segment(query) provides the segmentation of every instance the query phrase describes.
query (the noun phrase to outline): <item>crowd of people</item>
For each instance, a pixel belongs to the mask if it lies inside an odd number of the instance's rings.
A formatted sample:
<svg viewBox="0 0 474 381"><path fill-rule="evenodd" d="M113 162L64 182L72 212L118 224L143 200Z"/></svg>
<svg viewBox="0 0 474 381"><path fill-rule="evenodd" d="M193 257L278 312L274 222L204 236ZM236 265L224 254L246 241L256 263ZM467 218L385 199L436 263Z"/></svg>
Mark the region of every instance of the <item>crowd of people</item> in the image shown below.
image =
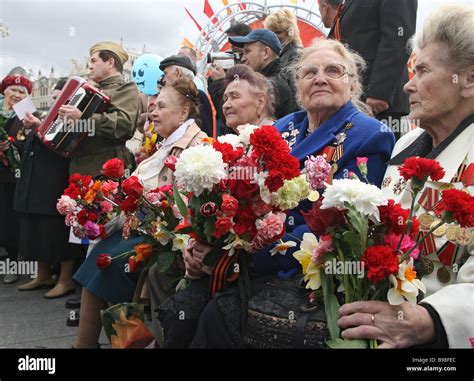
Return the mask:
<svg viewBox="0 0 474 381"><path fill-rule="evenodd" d="M190 285L177 291L155 265L145 272L124 272L119 261L103 272L95 265L101 252L116 257L143 241L143 236L122 237L123 217L118 215L107 227L107 237L88 244L70 242L70 230L55 207L73 173L97 177L107 159L120 158L147 190L174 183L174 174L164 163L169 154L178 158L185 149L198 145L207 137L217 138L225 134L239 134L239 125L274 125L303 167L305 159L333 145L339 154L326 158L335 168L333 179L346 179L349 173L360 174L356 158L367 157L368 180L405 207L410 207L410 192L397 170L406 158L416 156L438 160L447 173L441 182L430 187L446 184L473 194L474 182L461 183L458 169L473 168L474 151L474 8L452 4L437 8L415 32L417 0L382 1L319 0L322 22L331 30L327 38L315 39L310 46L303 47L295 14L283 8L264 19L264 28L252 30L248 25L236 23L226 32L233 51L240 59L228 70L213 62L205 76L197 70L198 52L182 46L176 54L161 61L162 78L158 81L156 94L144 99L133 82L124 82L122 71L128 56L120 44L104 41L91 46L88 79L111 99L105 111L91 116L96 132L84 139L70 159L57 155L45 146L35 132L45 115L36 113L19 120L12 107L32 92L32 83L25 77L10 74L1 81L0 125L11 138L0 141L0 247L4 247L10 260L38 261L38 277L17 287L20 292L46 288L45 298L66 297L82 286L81 298L68 300L66 306L80 310L66 320L68 325L80 327L73 348L96 348L102 328L101 311L112 305L134 301L138 290L140 300L149 306L156 346L167 348L242 348L245 344L245 316L240 285L235 281L209 299L209 269L203 259L214 247L191 239L183 251L184 275ZM376 339L386 348L429 347L467 347L472 336L474 241L458 255L457 262L447 265L432 257L435 270L422 276L428 292L416 305L405 303L397 307L378 301L356 302L341 306L339 325L346 339ZM248 264L252 293L270 276L288 277L302 270L292 254L297 248L290 248L285 255L271 256L272 245L253 253ZM309 207L303 202L291 212L286 224L287 238L301 237L309 230L300 213ZM81 119L81 111L74 106L62 105L58 116L72 120ZM12 170L7 156L13 146L22 161L17 171ZM416 54L414 75L409 81L407 65L411 48ZM448 267L449 281L436 277L439 267ZM67 79L58 80L52 98L58 97ZM4 285L18 282L19 277L11 273L3 278ZM418 126L402 131L401 126L410 126L407 118ZM396 318L401 308L405 318Z"/></svg>

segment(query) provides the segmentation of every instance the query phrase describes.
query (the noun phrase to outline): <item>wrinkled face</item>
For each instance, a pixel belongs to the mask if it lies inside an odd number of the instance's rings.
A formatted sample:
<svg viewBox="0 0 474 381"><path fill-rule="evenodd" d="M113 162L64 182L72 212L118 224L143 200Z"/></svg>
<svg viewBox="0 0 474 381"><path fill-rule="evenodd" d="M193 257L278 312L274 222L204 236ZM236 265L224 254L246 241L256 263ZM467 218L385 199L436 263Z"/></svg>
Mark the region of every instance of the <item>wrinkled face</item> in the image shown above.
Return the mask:
<svg viewBox="0 0 474 381"><path fill-rule="evenodd" d="M458 103L461 99L460 88L460 73L454 73L448 66L445 60L448 56L448 47L443 43L433 43L428 45L420 51L416 58L414 69L415 76L405 84L404 89L409 95L410 109L409 118L421 124L437 120L455 111Z"/></svg>
<svg viewBox="0 0 474 381"><path fill-rule="evenodd" d="M113 68L113 60L111 59L107 61L103 61L99 56L99 52L95 52L90 58L89 67L89 78L93 80L94 82L98 83L110 76L111 69Z"/></svg>
<svg viewBox="0 0 474 381"><path fill-rule="evenodd" d="M179 70L174 66L169 66L164 69L164 80L166 84L171 85L178 79L179 75Z"/></svg>
<svg viewBox="0 0 474 381"><path fill-rule="evenodd" d="M322 49L309 55L301 64L298 71L301 77L297 81L298 92L300 100L304 108L309 111L316 111L320 112L337 111L350 100L353 89L353 80L347 72L346 65L342 57L335 51L328 49Z"/></svg>
<svg viewBox="0 0 474 381"><path fill-rule="evenodd" d="M164 138L168 138L172 133L178 129L182 122L186 121L189 111L181 106L180 101L180 95L172 88L168 87L164 87L157 96L155 109L151 114L154 124L156 133Z"/></svg>
<svg viewBox="0 0 474 381"><path fill-rule="evenodd" d="M26 98L27 94L27 91L25 87L21 86L13 85L5 89L4 94L5 99L4 102L7 109L7 111L11 109L13 105Z"/></svg>
<svg viewBox="0 0 474 381"><path fill-rule="evenodd" d="M253 70L257 72L261 70L265 67L264 54L264 47L258 42L253 43L249 43L244 45L244 53L242 58L241 63L250 66Z"/></svg>
<svg viewBox="0 0 474 381"><path fill-rule="evenodd" d="M226 89L223 98L224 102L223 107L223 111L226 121L226 125L236 131L238 126L246 124L258 124L259 118L258 114L262 107L256 95L252 90L251 86L247 80L237 80L231 82Z"/></svg>

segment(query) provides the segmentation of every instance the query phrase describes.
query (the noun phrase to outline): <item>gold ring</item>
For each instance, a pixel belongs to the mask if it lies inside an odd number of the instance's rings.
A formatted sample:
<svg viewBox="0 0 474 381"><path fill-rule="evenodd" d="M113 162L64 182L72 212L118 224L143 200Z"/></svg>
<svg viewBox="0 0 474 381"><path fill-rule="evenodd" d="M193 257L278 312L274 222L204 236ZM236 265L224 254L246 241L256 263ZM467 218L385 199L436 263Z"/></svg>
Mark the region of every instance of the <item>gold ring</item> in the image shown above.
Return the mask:
<svg viewBox="0 0 474 381"><path fill-rule="evenodd" d="M371 322L372 326L375 326L375 316L373 313L371 316Z"/></svg>

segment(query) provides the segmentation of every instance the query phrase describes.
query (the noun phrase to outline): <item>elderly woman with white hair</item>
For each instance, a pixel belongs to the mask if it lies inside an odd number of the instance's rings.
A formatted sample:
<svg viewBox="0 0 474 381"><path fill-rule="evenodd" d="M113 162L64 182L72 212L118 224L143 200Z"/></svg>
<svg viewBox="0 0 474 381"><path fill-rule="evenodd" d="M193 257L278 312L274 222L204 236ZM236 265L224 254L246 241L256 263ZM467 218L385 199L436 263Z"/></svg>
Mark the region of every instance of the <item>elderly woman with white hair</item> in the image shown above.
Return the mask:
<svg viewBox="0 0 474 381"><path fill-rule="evenodd" d="M473 194L474 186L474 10L471 6L450 4L437 9L429 16L423 27L415 37L416 62L414 67L415 75L404 87L410 98L410 119L417 122L421 128L417 128L401 138L395 146L382 186L386 195L405 207L409 207L411 199L409 184L399 175L398 168L407 158L417 156L438 161L446 173L439 181L427 181L423 191L429 191L436 198L440 198L445 189L458 189ZM474 307L472 300L474 293L474 279L473 208L472 203L462 211L467 214L462 229L456 222L445 225L433 238L433 244L423 250L423 282L426 288L425 298L415 305L405 302L398 306L392 306L387 303L375 301L350 303L341 307L339 325L343 329L342 337L348 339L377 339L380 343L379 348L401 348L417 346L471 348L470 338L474 337ZM422 203L417 211L417 215L422 215L422 225L437 218L430 203ZM458 255L447 255L446 247L452 247Z"/></svg>

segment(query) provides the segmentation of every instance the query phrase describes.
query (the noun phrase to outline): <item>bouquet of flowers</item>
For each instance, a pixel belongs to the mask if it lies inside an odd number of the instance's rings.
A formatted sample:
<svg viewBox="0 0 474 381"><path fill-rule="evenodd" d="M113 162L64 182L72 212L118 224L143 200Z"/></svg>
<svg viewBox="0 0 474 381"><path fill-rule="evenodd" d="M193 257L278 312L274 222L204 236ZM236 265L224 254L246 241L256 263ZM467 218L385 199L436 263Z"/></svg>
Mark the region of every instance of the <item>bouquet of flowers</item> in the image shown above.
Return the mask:
<svg viewBox="0 0 474 381"><path fill-rule="evenodd" d="M122 182L122 190L125 197L120 206L126 217L122 232L123 239L129 239L132 234L140 235L146 238L144 242L135 246L133 250L117 256L113 260L128 257L129 272L135 271L141 263L145 263L147 268L157 262L160 272L167 272L174 269L177 277L181 277L184 268L180 261L182 253L189 239L189 235L180 233L180 229L187 226L175 201L173 186L165 185L144 193L144 188L137 177L132 176ZM108 266L107 254L103 254L97 263L100 268ZM180 196L179 201L183 201Z"/></svg>
<svg viewBox="0 0 474 381"><path fill-rule="evenodd" d="M72 174L69 179L69 184L61 197L58 201L56 207L59 213L65 216L65 221L66 225L71 227L74 235L81 239L86 237L93 240L99 237L104 239L107 235L105 224L120 214L121 210L120 205L124 199L124 194L121 188L125 173L123 161L115 158L108 161L103 165L102 172L103 175L94 180L91 176L83 176L78 173Z"/></svg>
<svg viewBox="0 0 474 381"><path fill-rule="evenodd" d="M17 148L12 144L16 141L13 137L9 136L5 129L0 125L0 142L6 142L6 141L10 142L9 148L5 152L1 153L0 158L5 166L10 168L15 174L20 167L21 159Z"/></svg>
<svg viewBox="0 0 474 381"><path fill-rule="evenodd" d="M216 263L221 260L223 268L229 268L235 253L240 250L250 253L279 240L285 233L286 212L295 207L303 200L314 195L303 174L301 174L299 161L291 155L289 147L274 127L246 125L239 127L239 135L224 135L215 140L209 139L203 144L185 150L178 159L168 158L169 165L174 172L177 184L187 193L187 208L183 207L180 213L190 221L187 230L194 233L199 241L207 243L217 248L205 257L204 264L212 268L217 268ZM184 206L184 201L177 204Z"/></svg>
<svg viewBox="0 0 474 381"><path fill-rule="evenodd" d="M332 184L327 185L322 198L312 205L311 211L303 214L308 226L314 234L306 233L300 246L300 250L294 253L294 257L301 263L304 277L307 282L307 288L311 290L310 301L315 302L321 288L324 301L330 339L326 344L332 348L366 348L368 343L362 340L344 340L340 338L340 331L337 325L340 302L349 303L357 301L376 300L388 301L391 305L398 305L406 301L416 304L419 291L426 292L424 284L418 279L413 262L419 257L419 246L433 232L444 224L456 221L462 226L474 227L474 198L465 192L455 189L447 190L442 193L442 200L436 211L438 217L431 225L425 226L414 216L415 200L429 178L433 181L439 181L444 175L444 171L437 161L419 158L409 158L399 170L406 181L410 180L412 199L411 208L406 210L392 200L387 200L379 188L359 180L355 174L351 173L348 179L334 180ZM367 173L366 158L358 158L358 165L362 176L366 178ZM371 348L378 346L376 340L371 340L369 344ZM308 177L317 176L309 170Z"/></svg>

